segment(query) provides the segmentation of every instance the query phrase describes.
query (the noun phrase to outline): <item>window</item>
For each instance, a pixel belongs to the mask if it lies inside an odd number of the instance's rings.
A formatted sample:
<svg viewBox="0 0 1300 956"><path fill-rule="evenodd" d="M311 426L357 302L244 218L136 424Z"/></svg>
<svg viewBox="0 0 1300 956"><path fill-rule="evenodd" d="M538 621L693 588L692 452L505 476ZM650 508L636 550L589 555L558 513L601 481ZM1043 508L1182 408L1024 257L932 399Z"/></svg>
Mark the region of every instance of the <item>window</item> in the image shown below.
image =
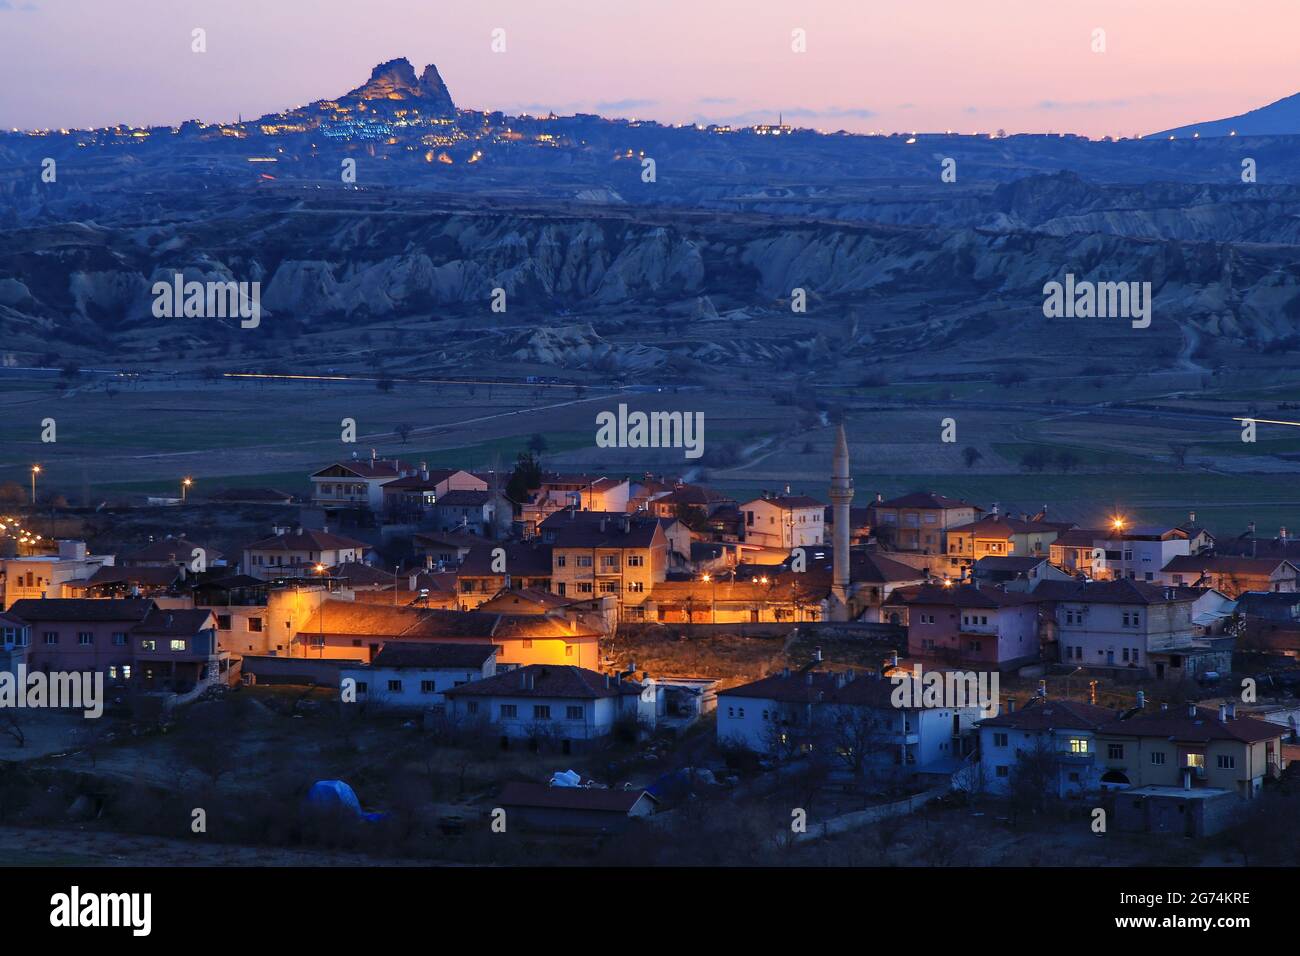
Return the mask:
<svg viewBox="0 0 1300 956"><path fill-rule="evenodd" d="M1219 769L1226 769L1228 770L1235 769L1235 756L1231 755L1219 755L1217 758L1217 765Z"/></svg>
<svg viewBox="0 0 1300 956"><path fill-rule="evenodd" d="M640 581L627 582L626 590L631 593L644 593L644 583Z"/></svg>
<svg viewBox="0 0 1300 956"><path fill-rule="evenodd" d="M433 680L422 680L420 685L421 693L431 694L436 692L436 682Z"/></svg>
<svg viewBox="0 0 1300 956"><path fill-rule="evenodd" d="M522 642L522 647L525 649L531 649L533 645L532 639L524 639Z"/></svg>
<svg viewBox="0 0 1300 956"><path fill-rule="evenodd" d="M563 555L557 555L555 558L555 566L558 568L563 568L567 566L567 556Z"/></svg>
<svg viewBox="0 0 1300 956"><path fill-rule="evenodd" d="M539 720L549 720L551 716L549 705L533 705L533 718Z"/></svg>
<svg viewBox="0 0 1300 956"><path fill-rule="evenodd" d="M1163 752L1156 751L1151 753L1151 763L1154 765L1164 765L1166 756Z"/></svg>
<svg viewBox="0 0 1300 956"><path fill-rule="evenodd" d="M87 646L93 644L94 640L93 632L78 632L78 644L81 646Z"/></svg>
<svg viewBox="0 0 1300 956"><path fill-rule="evenodd" d="M593 586L591 582L578 582L578 589L579 593L589 594L593 593Z"/></svg>
<svg viewBox="0 0 1300 956"><path fill-rule="evenodd" d="M170 641L170 647L172 651L182 652L186 650L187 642L183 639L174 639Z"/></svg>
<svg viewBox="0 0 1300 956"><path fill-rule="evenodd" d="M112 643L116 646L125 646L127 642L127 635L123 632L115 632L112 636Z"/></svg>
<svg viewBox="0 0 1300 956"><path fill-rule="evenodd" d="M361 694L366 694L368 687L368 682L358 681L356 684L357 693Z"/></svg>
<svg viewBox="0 0 1300 956"><path fill-rule="evenodd" d="M997 778L1009 778L1009 767L1005 765L1000 765L995 768Z"/></svg>
<svg viewBox="0 0 1300 956"><path fill-rule="evenodd" d="M108 675L110 679L116 680L118 673L118 669L116 665L111 665L108 669Z"/></svg>
<svg viewBox="0 0 1300 956"><path fill-rule="evenodd" d="M387 681L387 688L389 692L398 693L402 692L402 681L399 679L391 679Z"/></svg>
<svg viewBox="0 0 1300 956"><path fill-rule="evenodd" d="M577 555L577 567L586 568L592 567L592 557L589 555Z"/></svg>
<svg viewBox="0 0 1300 956"><path fill-rule="evenodd" d="M565 644L565 657L573 657L573 645L569 644Z"/></svg>
<svg viewBox="0 0 1300 956"><path fill-rule="evenodd" d="M566 718L572 720L579 720L583 719L584 713L584 709L582 705L570 705L566 707Z"/></svg>
<svg viewBox="0 0 1300 956"><path fill-rule="evenodd" d="M472 715L477 714L479 709L478 702L476 701L470 701L467 706L467 712Z"/></svg>
<svg viewBox="0 0 1300 956"><path fill-rule="evenodd" d="M500 707L500 719L513 719L517 717L517 706L513 704L502 704Z"/></svg>
<svg viewBox="0 0 1300 956"><path fill-rule="evenodd" d="M1087 738L1070 738L1069 743L1070 752L1073 754L1085 755L1089 753L1089 742Z"/></svg>
<svg viewBox="0 0 1300 956"><path fill-rule="evenodd" d="M628 567L640 567L645 565L644 556L639 554L633 554L628 556L626 562Z"/></svg>
<svg viewBox="0 0 1300 956"><path fill-rule="evenodd" d="M43 641L45 645L54 645L58 643L58 636L57 632L43 632Z"/></svg>
<svg viewBox="0 0 1300 956"><path fill-rule="evenodd" d="M152 651L156 650L156 641L152 640L141 640L141 649L147 651Z"/></svg>
<svg viewBox="0 0 1300 956"><path fill-rule="evenodd" d="M257 617L249 617L247 620L247 627L249 632L261 632L263 629L263 622L261 618Z"/></svg>
<svg viewBox="0 0 1300 956"><path fill-rule="evenodd" d="M993 737L994 746L999 747L1004 747L1008 746L1008 734L999 732L994 734Z"/></svg>
<svg viewBox="0 0 1300 956"><path fill-rule="evenodd" d="M1113 760L1122 760L1124 757L1124 744L1111 743L1107 745L1107 758Z"/></svg>

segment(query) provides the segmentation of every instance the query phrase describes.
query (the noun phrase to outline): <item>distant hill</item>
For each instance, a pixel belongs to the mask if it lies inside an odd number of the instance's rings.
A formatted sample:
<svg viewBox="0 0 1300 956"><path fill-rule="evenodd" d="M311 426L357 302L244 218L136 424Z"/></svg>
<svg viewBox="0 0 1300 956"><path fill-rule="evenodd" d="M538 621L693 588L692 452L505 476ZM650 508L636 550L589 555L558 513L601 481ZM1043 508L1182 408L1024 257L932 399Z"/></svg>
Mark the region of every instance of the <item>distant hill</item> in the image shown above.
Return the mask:
<svg viewBox="0 0 1300 956"><path fill-rule="evenodd" d="M1217 120L1192 124L1151 134L1155 137L1167 137L1186 138L1198 133L1200 137L1225 137L1234 134L1240 136L1279 135L1300 135L1300 92L1260 108L1235 116Z"/></svg>

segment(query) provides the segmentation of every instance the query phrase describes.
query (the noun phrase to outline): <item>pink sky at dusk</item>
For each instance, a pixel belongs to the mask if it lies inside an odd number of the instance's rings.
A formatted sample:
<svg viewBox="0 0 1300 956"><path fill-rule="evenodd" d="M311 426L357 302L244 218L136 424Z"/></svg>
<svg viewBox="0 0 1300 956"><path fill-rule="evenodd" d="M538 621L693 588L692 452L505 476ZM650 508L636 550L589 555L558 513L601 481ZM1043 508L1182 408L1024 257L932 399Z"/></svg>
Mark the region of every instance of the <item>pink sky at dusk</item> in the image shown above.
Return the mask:
<svg viewBox="0 0 1300 956"><path fill-rule="evenodd" d="M1072 131L1091 135L1131 135L1244 112L1300 90L1295 44L1300 18L1297 0L1263 0L1248 4L1201 0L1102 0L1074 3L1025 0L418 0L0 0L0 128L22 128L177 123L188 118L221 121L245 118L345 92L364 81L375 63L400 56L437 64L459 106L513 112L592 112L673 122L763 122L783 111L788 123L828 130ZM489 35L496 26L506 29L507 53L492 54ZM192 28L207 29L208 53L190 52ZM791 30L806 29L808 53L791 52ZM1107 52L1091 52L1092 30L1106 30Z"/></svg>

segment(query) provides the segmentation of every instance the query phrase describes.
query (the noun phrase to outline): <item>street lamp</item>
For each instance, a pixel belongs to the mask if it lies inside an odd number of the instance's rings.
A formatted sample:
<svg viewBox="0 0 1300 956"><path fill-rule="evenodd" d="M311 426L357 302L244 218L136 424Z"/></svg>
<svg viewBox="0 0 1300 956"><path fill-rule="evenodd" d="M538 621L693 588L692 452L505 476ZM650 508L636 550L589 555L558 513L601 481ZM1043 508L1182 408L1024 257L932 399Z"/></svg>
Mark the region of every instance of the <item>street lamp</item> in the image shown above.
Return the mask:
<svg viewBox="0 0 1300 956"><path fill-rule="evenodd" d="M318 610L319 628L318 651L319 657L323 659L324 637L323 638L324 609L326 591L322 590ZM323 576L328 570L323 563L317 563L314 567L314 571ZM328 586L328 580L326 579L326 589Z"/></svg>
<svg viewBox="0 0 1300 956"><path fill-rule="evenodd" d="M41 472L41 468L39 464L34 464L31 468L31 501L34 506L36 503L36 481L37 475Z"/></svg>
<svg viewBox="0 0 1300 956"><path fill-rule="evenodd" d="M186 499L186 494L188 489L193 483L192 478L187 476L183 478L181 482L182 494L182 503L184 503Z"/></svg>

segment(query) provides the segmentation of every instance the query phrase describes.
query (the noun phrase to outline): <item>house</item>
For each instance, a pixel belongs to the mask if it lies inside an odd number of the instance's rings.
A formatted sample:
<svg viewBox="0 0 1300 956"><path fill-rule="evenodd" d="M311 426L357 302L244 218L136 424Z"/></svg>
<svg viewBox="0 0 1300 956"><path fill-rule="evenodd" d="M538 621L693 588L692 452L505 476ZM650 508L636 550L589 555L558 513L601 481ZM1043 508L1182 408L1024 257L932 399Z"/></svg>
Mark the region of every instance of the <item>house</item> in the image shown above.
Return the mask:
<svg viewBox="0 0 1300 956"><path fill-rule="evenodd" d="M1194 626L1195 606L1202 593L1193 589L1162 586L1124 579L1101 582L1043 582L1033 593L1050 609L1045 616L1049 626L1044 641L1056 642L1061 663L1116 672L1126 671L1138 677L1154 676L1158 679L1181 680L1209 671L1229 670L1231 649L1229 645L1225 662L1223 647L1197 640Z"/></svg>
<svg viewBox="0 0 1300 956"><path fill-rule="evenodd" d="M1105 566L1105 551L1098 543L1105 540L1105 532L1091 529L1073 529L1061 533L1049 546L1049 561L1054 567L1071 576L1096 577Z"/></svg>
<svg viewBox="0 0 1300 956"><path fill-rule="evenodd" d="M498 613L543 615L568 606L573 602L539 586L515 589L503 588L478 606L479 610L485 613Z"/></svg>
<svg viewBox="0 0 1300 956"><path fill-rule="evenodd" d="M370 545L363 542L321 530L299 528L293 531L279 526L275 534L245 546L243 560L243 573L264 580L275 580L283 578L309 578L320 575L329 567L362 560Z"/></svg>
<svg viewBox="0 0 1300 956"><path fill-rule="evenodd" d="M162 568L183 566L196 571L221 563L222 555L220 551L185 538L169 535L121 557L118 565L129 568L144 567Z"/></svg>
<svg viewBox="0 0 1300 956"><path fill-rule="evenodd" d="M129 681L134 677L135 647L131 637L132 630L143 621L156 606L150 599L19 599L10 610L11 614L26 622L31 630L31 644L27 663L30 670L74 672L100 672L115 680Z"/></svg>
<svg viewBox="0 0 1300 956"><path fill-rule="evenodd" d="M310 475L313 489L311 503L329 513L345 509L361 509L383 514L385 504L383 486L398 479L419 475L418 469L397 459L378 458L373 449L370 459L354 459L334 463Z"/></svg>
<svg viewBox="0 0 1300 956"><path fill-rule="evenodd" d="M380 485L384 514L390 521L418 521L431 516L434 507L444 496L454 491L489 492L489 485L485 479L460 469L429 469L427 463L422 461L415 472L384 482Z"/></svg>
<svg viewBox="0 0 1300 956"><path fill-rule="evenodd" d="M1071 575L1053 566L1044 555L1006 557L990 556L981 558L975 562L972 569L974 581L982 586L996 586L1011 590L1030 592L1043 580L1072 581Z"/></svg>
<svg viewBox="0 0 1300 956"><path fill-rule="evenodd" d="M512 506L503 495L485 490L451 490L441 495L431 507L433 527L440 532L459 532L493 538L504 536L509 530L512 519Z"/></svg>
<svg viewBox="0 0 1300 956"><path fill-rule="evenodd" d="M369 663L342 667L340 679L354 681L356 703L396 711L442 711L445 707L445 692L451 688L495 676L498 647L490 643L467 644L445 643L397 644L389 642Z"/></svg>
<svg viewBox="0 0 1300 956"><path fill-rule="evenodd" d="M869 522L878 541L898 550L941 555L947 553L946 533L949 528L973 523L984 509L964 501L950 498L930 492L915 492L885 501L881 495L869 506Z"/></svg>
<svg viewBox="0 0 1300 956"><path fill-rule="evenodd" d="M1103 552L1100 561L1094 559L1093 576L1101 581L1122 578L1153 583L1162 583L1161 572L1176 556L1189 554L1190 545L1187 532L1177 527L1151 526L1125 527L1123 521L1117 518L1112 527L1094 542L1094 549Z"/></svg>
<svg viewBox="0 0 1300 956"><path fill-rule="evenodd" d="M1193 788L1150 786L1116 792L1113 801L1113 818L1115 828L1120 831L1170 833L1191 837L1206 837L1218 833L1238 821L1242 800L1232 791L1209 787Z"/></svg>
<svg viewBox="0 0 1300 956"><path fill-rule="evenodd" d="M925 584L897 589L884 609L887 619L908 626L908 656L937 659L946 665L1007 670L1038 661L1040 657L1039 607L1035 595L975 585L952 585Z"/></svg>
<svg viewBox="0 0 1300 956"><path fill-rule="evenodd" d="M1257 619L1282 624L1294 624L1300 621L1300 592L1246 591L1238 595L1237 604L1239 612L1248 618Z"/></svg>
<svg viewBox="0 0 1300 956"><path fill-rule="evenodd" d="M242 504L275 505L286 506L294 503L294 495L272 488L233 488L220 490L206 496L208 501L223 504Z"/></svg>
<svg viewBox="0 0 1300 956"><path fill-rule="evenodd" d="M1247 798L1257 795L1266 776L1277 776L1282 770L1282 738L1287 731L1277 724L1236 714L1235 704L1223 704L1216 710L1191 704L1169 705L1156 709L1144 707L1127 719L1112 719L1097 729L1098 761L1102 783L1118 787L1215 788Z"/></svg>
<svg viewBox="0 0 1300 956"><path fill-rule="evenodd" d="M882 610L897 589L922 584L931 579L927 570L895 559L894 555L876 551L852 550L850 555L849 619L880 623L887 622ZM822 586L829 592L833 574L833 549L828 545L803 549L806 562L805 589ZM795 558L793 554L780 568L792 567ZM901 623L900 617L892 623Z"/></svg>
<svg viewBox="0 0 1300 956"><path fill-rule="evenodd" d="M787 487L787 494L770 496L765 493L762 497L743 503L739 508L744 516L744 539L747 544L786 551L796 548L823 544L824 538L824 524L825 504L809 496L789 494Z"/></svg>
<svg viewBox="0 0 1300 956"><path fill-rule="evenodd" d="M946 550L952 567L965 568L986 557L1030 556L1049 557L1051 544L1068 526L1060 523L1016 518L994 513L979 520L951 527L946 531Z"/></svg>
<svg viewBox="0 0 1300 956"><path fill-rule="evenodd" d="M115 556L110 554L94 555L88 553L84 541L58 541L58 554L42 554L0 559L0 582L3 594L0 609L11 607L17 600L65 597L64 588L70 582L87 579L102 567L115 565Z"/></svg>
<svg viewBox="0 0 1300 956"><path fill-rule="evenodd" d="M566 608L549 614L510 614L452 610L327 599L318 601L306 620L295 631L289 648L302 647L291 656L370 661L390 643L491 643L498 646L497 668L535 664L590 666L598 665L600 631L587 624L583 616Z"/></svg>
<svg viewBox="0 0 1300 956"><path fill-rule="evenodd" d="M167 564L159 566L104 566L97 569L88 579L69 581L64 584L64 595L71 597L85 597L106 598L130 596L135 597L151 597L173 594L182 587L186 577L186 567L176 564Z"/></svg>
<svg viewBox="0 0 1300 956"><path fill-rule="evenodd" d="M230 666L230 654L219 647L215 615L208 609L171 609L155 607L129 633L134 644L135 684L146 690L161 689L184 693L206 683L227 683Z"/></svg>
<svg viewBox="0 0 1300 956"><path fill-rule="evenodd" d="M549 786L535 783L509 782L494 803L505 810L507 825L549 832L610 833L626 829L633 821L653 815L657 802L656 798L645 789L608 789L593 787Z"/></svg>
<svg viewBox="0 0 1300 956"><path fill-rule="evenodd" d="M787 669L756 681L717 692L717 733L719 743L737 745L758 753L787 752L837 754L857 771L920 771L930 766L950 763L962 757L961 736L973 727L980 713L976 705L959 708L913 706L895 707L896 681L873 674L808 670L800 672Z"/></svg>
<svg viewBox="0 0 1300 956"><path fill-rule="evenodd" d="M1010 793L1017 766L1032 767L1032 779L1036 786L1041 783L1050 794L1063 798L1098 790L1100 778L1098 765L1096 736L1099 728L1116 718L1113 710L1068 700L1050 700L1043 695L1031 699L1018 711L1014 699L1009 700L1003 712L979 721L980 783L987 792L1001 794Z"/></svg>
<svg viewBox="0 0 1300 956"><path fill-rule="evenodd" d="M1213 587L1232 598L1249 591L1296 593L1300 588L1300 567L1288 560L1269 557L1260 558L1207 554L1174 556L1162 569L1162 580L1166 584Z"/></svg>
<svg viewBox="0 0 1300 956"><path fill-rule="evenodd" d="M1177 526L1188 535L1189 551L1192 555L1215 551L1216 539L1210 531L1198 523L1195 511L1189 513L1188 521Z"/></svg>
<svg viewBox="0 0 1300 956"><path fill-rule="evenodd" d="M467 553L458 571L457 584L460 610L473 610L505 589L528 589L551 590L553 567L553 547L535 539L523 542L479 543Z"/></svg>
<svg viewBox="0 0 1300 956"><path fill-rule="evenodd" d="M30 626L32 643L28 656L28 667L39 671L101 672L111 681L149 689L187 691L204 682L224 680L229 670L229 654L218 647L215 616L206 609L161 609L151 599L25 599L17 603L12 612Z"/></svg>
<svg viewBox="0 0 1300 956"><path fill-rule="evenodd" d="M542 542L552 548L551 589L561 596L581 601L610 596L616 600L620 619L640 620L644 615L643 605L654 585L666 579L669 544L663 521L644 515L568 510L554 514L538 528Z"/></svg>
<svg viewBox="0 0 1300 956"><path fill-rule="evenodd" d="M804 574L778 571L758 577L742 577L726 572L704 574L699 579L687 581L665 581L654 584L644 607L647 618L661 622L717 624L722 623L797 622L824 620L830 580L819 580Z"/></svg>
<svg viewBox="0 0 1300 956"><path fill-rule="evenodd" d="M456 532L434 534L417 533L412 536L412 548L415 554L424 560L428 568L458 568L471 550L483 544L482 538L474 535Z"/></svg>
<svg viewBox="0 0 1300 956"><path fill-rule="evenodd" d="M31 629L28 623L16 615L8 612L0 612L0 672L15 673L20 665L26 666L30 645Z"/></svg>
<svg viewBox="0 0 1300 956"><path fill-rule="evenodd" d="M696 513L702 518L707 518L723 507L736 505L735 499L704 486L680 483L671 491L647 501L646 510L654 516L668 519L675 518L684 513Z"/></svg>
<svg viewBox="0 0 1300 956"><path fill-rule="evenodd" d="M446 691L453 718L466 722L483 721L489 723L504 742L526 740L535 746L553 742L564 753L583 745L609 736L620 718L627 718L643 726L653 726L657 713L657 703L662 694L651 682L642 683L576 666L538 665L525 666Z"/></svg>

